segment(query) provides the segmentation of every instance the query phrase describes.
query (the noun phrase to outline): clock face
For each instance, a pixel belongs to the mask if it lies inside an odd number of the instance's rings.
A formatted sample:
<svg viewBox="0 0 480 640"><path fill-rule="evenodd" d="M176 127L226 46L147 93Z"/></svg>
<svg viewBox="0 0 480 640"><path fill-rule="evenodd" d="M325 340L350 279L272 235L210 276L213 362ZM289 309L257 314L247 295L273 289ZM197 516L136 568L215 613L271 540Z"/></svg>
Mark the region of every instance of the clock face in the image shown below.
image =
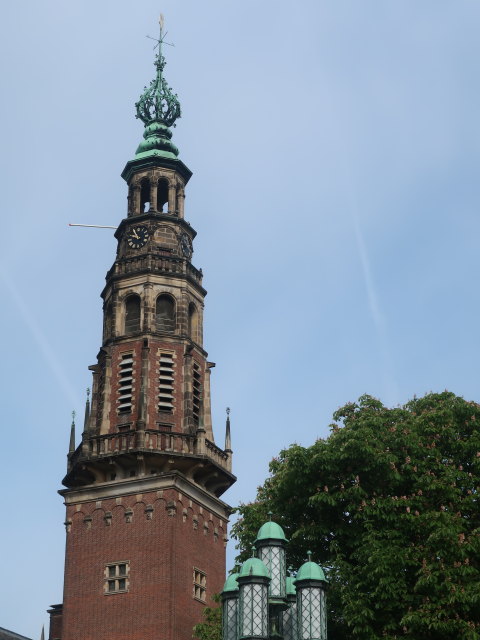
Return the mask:
<svg viewBox="0 0 480 640"><path fill-rule="evenodd" d="M126 237L127 242L129 246L134 249L139 249L145 245L148 239L149 235L147 227L143 225L138 225L133 227L127 232Z"/></svg>
<svg viewBox="0 0 480 640"><path fill-rule="evenodd" d="M180 240L180 245L184 256L190 259L193 253L192 245L190 237L187 234L183 233Z"/></svg>

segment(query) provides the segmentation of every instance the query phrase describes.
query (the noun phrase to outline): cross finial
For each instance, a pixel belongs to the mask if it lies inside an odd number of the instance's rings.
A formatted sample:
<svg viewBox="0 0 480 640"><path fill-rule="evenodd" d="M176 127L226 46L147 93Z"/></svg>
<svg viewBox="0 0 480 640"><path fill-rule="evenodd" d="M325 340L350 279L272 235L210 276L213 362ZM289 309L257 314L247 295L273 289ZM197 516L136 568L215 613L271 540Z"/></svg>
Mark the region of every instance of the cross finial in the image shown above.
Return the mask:
<svg viewBox="0 0 480 640"><path fill-rule="evenodd" d="M165 41L165 37L167 33L164 29L164 25L165 21L164 16L161 12L159 18L159 35L158 39L151 36L146 36L146 37L155 41L154 50L158 48L158 56L160 60L162 54L161 50L162 44L166 44L170 46L174 46L174 43L169 43Z"/></svg>
<svg viewBox="0 0 480 640"><path fill-rule="evenodd" d="M74 409L72 412L72 423L76 422L75 421L76 412Z"/></svg>
<svg viewBox="0 0 480 640"><path fill-rule="evenodd" d="M90 393L90 389L91 388L87 387L86 392L87 396L87 400L89 399Z"/></svg>
<svg viewBox="0 0 480 640"><path fill-rule="evenodd" d="M227 417L229 416L231 411L230 407L227 407L226 410Z"/></svg>

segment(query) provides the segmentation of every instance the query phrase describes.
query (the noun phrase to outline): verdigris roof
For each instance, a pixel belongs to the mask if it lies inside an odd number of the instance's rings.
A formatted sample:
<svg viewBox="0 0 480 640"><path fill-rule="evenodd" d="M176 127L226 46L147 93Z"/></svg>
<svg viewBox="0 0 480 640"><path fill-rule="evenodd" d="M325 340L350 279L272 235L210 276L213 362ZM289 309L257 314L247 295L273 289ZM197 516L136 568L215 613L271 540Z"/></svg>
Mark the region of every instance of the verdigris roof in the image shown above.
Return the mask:
<svg viewBox="0 0 480 640"><path fill-rule="evenodd" d="M312 561L306 561L300 568L297 574L296 578L294 582L297 585L299 581L306 580L315 580L327 582L322 568L316 563Z"/></svg>
<svg viewBox="0 0 480 640"><path fill-rule="evenodd" d="M281 526L276 523L272 521L268 521L260 528L257 535L256 542L267 539L276 539L281 540L287 542L287 539Z"/></svg>
<svg viewBox="0 0 480 640"><path fill-rule="evenodd" d="M268 570L264 563L258 558L254 557L250 557L242 564L238 578L239 577L255 576L256 577L265 577L270 578Z"/></svg>
<svg viewBox="0 0 480 640"><path fill-rule="evenodd" d="M294 584L294 578L290 576L286 576L286 594L289 595L295 595L296 593L296 588Z"/></svg>
<svg viewBox="0 0 480 640"><path fill-rule="evenodd" d="M233 592L238 591L239 587L238 584L237 579L239 575L238 573L234 573L229 576L228 577L224 585L222 593Z"/></svg>

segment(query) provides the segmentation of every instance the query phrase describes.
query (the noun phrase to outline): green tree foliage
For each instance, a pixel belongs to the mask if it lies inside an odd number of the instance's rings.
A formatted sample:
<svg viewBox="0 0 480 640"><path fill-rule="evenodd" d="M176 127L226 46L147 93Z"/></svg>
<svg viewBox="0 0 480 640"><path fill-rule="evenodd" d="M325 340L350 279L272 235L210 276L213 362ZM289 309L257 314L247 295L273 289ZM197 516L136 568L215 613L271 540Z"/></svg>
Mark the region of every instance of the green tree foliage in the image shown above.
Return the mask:
<svg viewBox="0 0 480 640"><path fill-rule="evenodd" d="M293 444L270 463L270 476L259 489L256 502L239 507L240 518L231 531L239 542L241 560L247 556L257 530L271 510L291 541L288 546L289 560L297 568L311 548L315 559L327 569L329 581L329 633L334 639L480 640L480 405L446 392L412 400L403 407L390 409L371 396L362 396L357 403L348 404L335 413L330 436L306 448Z"/></svg>
<svg viewBox="0 0 480 640"><path fill-rule="evenodd" d="M221 598L217 595L213 595L212 600L218 605L213 607L205 607L203 611L203 621L194 626L193 631L193 637L199 640L221 640L221 608L218 604Z"/></svg>

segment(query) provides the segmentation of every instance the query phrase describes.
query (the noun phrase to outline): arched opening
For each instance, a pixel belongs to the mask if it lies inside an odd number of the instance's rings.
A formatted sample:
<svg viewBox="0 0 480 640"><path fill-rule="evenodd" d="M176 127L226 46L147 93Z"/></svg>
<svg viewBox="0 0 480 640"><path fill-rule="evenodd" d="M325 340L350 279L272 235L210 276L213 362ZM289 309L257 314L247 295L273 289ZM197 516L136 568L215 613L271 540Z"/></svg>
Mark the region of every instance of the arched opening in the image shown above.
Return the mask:
<svg viewBox="0 0 480 640"><path fill-rule="evenodd" d="M128 189L127 204L127 212L129 215L134 212L134 190L133 185L130 185Z"/></svg>
<svg viewBox="0 0 480 640"><path fill-rule="evenodd" d="M175 332L175 303L172 297L163 293L156 299L156 330L158 331Z"/></svg>
<svg viewBox="0 0 480 640"><path fill-rule="evenodd" d="M111 337L112 333L112 304L110 301L104 311L104 322L103 339L106 340Z"/></svg>
<svg viewBox="0 0 480 640"><path fill-rule="evenodd" d="M167 180L163 178L161 178L158 183L157 192L157 206L156 208L158 212L164 213L168 213L168 200L169 184Z"/></svg>
<svg viewBox="0 0 480 640"><path fill-rule="evenodd" d="M131 333L136 332L140 330L140 297L135 294L128 296L125 302L125 333Z"/></svg>
<svg viewBox="0 0 480 640"><path fill-rule="evenodd" d="M144 178L141 182L140 201L140 213L148 212L150 208L150 182L148 178Z"/></svg>
<svg viewBox="0 0 480 640"><path fill-rule="evenodd" d="M198 312L195 305L192 303L190 303L188 309L188 335L193 341L198 342Z"/></svg>

